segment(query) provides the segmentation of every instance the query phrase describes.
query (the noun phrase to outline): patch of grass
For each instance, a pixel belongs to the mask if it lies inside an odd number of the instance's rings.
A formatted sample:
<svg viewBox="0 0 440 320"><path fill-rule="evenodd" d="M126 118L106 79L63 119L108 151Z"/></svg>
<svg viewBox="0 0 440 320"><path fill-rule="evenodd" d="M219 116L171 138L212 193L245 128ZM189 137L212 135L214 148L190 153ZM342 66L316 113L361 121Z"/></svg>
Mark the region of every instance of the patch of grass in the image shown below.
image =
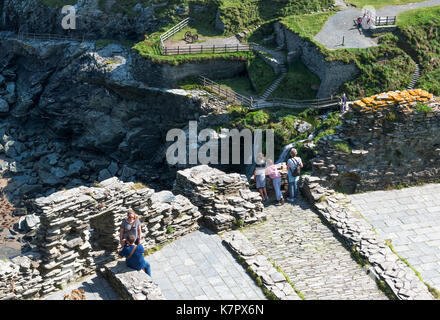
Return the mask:
<svg viewBox="0 0 440 320"><path fill-rule="evenodd" d="M425 115L430 113L431 112L432 112L431 106L430 108L428 105L420 103L418 103L414 108L414 110L418 112L422 112L426 114Z"/></svg>
<svg viewBox="0 0 440 320"><path fill-rule="evenodd" d="M290 279L284 271L278 266L269 258L268 257L268 261L274 266L274 268L284 276L286 280L291 286L297 294L302 300L306 300L304 295L297 289L296 289L294 285Z"/></svg>
<svg viewBox="0 0 440 320"><path fill-rule="evenodd" d="M166 229L166 233L168 234L172 234L174 232L174 228L170 226L169 225Z"/></svg>
<svg viewBox="0 0 440 320"><path fill-rule="evenodd" d="M228 247L228 249L237 261L238 262L246 269L246 271L255 282L256 283L258 287L260 287L268 300L279 300L279 298L275 296L275 294L266 288L263 283L260 277L253 271L251 267L247 265L246 261L239 255Z"/></svg>
<svg viewBox="0 0 440 320"><path fill-rule="evenodd" d="M337 142L332 144L336 149L340 151L348 154L351 153L351 149L348 145L347 143L343 142Z"/></svg>
<svg viewBox="0 0 440 320"><path fill-rule="evenodd" d="M254 55L248 59L247 66L248 74L251 81L255 86L255 89L258 95L262 95L265 91L265 90L269 88L278 77L270 66L264 62L264 60L258 56Z"/></svg>
<svg viewBox="0 0 440 320"><path fill-rule="evenodd" d="M296 60L289 68L288 72L285 77L280 83L277 89L272 93L271 97L277 98L296 99L300 99L304 100L316 98L317 93L321 82L318 76L311 72L300 60Z"/></svg>
<svg viewBox="0 0 440 320"><path fill-rule="evenodd" d="M256 95L256 93L249 79L249 77L245 76L234 77L236 78L215 80L222 88L231 90L241 94L251 96Z"/></svg>
<svg viewBox="0 0 440 320"><path fill-rule="evenodd" d="M411 269L419 279L422 283L426 285L428 289L434 297L436 299L440 300L440 292L436 289L432 287L424 281L420 274L417 270L412 267L406 259L401 257L395 250L392 244L392 240L391 239L387 239L386 238L385 243L395 255Z"/></svg>
<svg viewBox="0 0 440 320"><path fill-rule="evenodd" d="M377 9L390 5L401 5L411 3L422 2L427 0L346 0L345 2L349 4L351 4L359 8L361 8L367 5L372 6L373 6Z"/></svg>
<svg viewBox="0 0 440 320"><path fill-rule="evenodd" d="M329 11L311 14L297 15L287 16L281 20L284 25L290 30L294 32L302 37L306 39L312 40L321 30L329 18L337 12L332 10L333 11Z"/></svg>
<svg viewBox="0 0 440 320"><path fill-rule="evenodd" d="M393 112L388 112L384 117L387 121L391 122L395 122L397 119L397 115Z"/></svg>
<svg viewBox="0 0 440 320"><path fill-rule="evenodd" d="M236 227L240 228L244 226L244 220L242 219L235 219L233 222L233 223Z"/></svg>

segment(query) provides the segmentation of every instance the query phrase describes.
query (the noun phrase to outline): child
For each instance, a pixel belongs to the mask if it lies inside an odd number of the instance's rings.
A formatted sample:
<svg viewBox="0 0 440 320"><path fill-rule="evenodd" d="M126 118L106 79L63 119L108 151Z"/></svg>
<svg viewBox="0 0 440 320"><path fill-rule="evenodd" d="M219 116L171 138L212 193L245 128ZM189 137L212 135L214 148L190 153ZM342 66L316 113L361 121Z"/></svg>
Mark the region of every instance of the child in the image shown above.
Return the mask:
<svg viewBox="0 0 440 320"><path fill-rule="evenodd" d="M278 205L283 205L284 201L283 196L281 190L281 175L278 171L277 167L276 166L271 159L268 159L267 162L268 167L266 169L266 175L268 175L272 180L274 189L276 194L276 198L278 202Z"/></svg>

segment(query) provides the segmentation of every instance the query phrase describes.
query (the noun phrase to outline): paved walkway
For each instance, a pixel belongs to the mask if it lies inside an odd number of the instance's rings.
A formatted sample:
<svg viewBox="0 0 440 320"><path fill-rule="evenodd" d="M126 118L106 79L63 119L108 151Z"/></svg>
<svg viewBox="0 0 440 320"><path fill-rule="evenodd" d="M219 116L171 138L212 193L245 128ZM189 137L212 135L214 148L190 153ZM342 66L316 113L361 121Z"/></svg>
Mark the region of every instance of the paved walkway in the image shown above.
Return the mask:
<svg viewBox="0 0 440 320"><path fill-rule="evenodd" d="M245 228L243 232L249 239L265 256L269 258L284 271L298 290L308 299L336 299L340 300L357 299L388 299L378 288L374 280L370 278L356 262L352 259L350 254L335 236L333 232L325 225L304 199L299 199L296 205L286 204L280 207L274 206L265 207L268 213L267 222Z"/></svg>
<svg viewBox="0 0 440 320"><path fill-rule="evenodd" d="M95 274L91 276L80 282L70 284L64 289L48 296L42 299L47 300L63 300L64 294L70 294L73 289L83 289L85 292L86 300L120 300L119 296L116 293L113 289L103 277Z"/></svg>
<svg viewBox="0 0 440 320"><path fill-rule="evenodd" d="M223 244L220 237L207 230L200 230L187 235L171 243L153 254L146 257L151 265L153 279L161 289L166 299L177 300L221 300L225 299L238 300L250 299L255 300L265 299L263 292L235 259Z"/></svg>
<svg viewBox="0 0 440 320"><path fill-rule="evenodd" d="M354 24L353 21L362 14L361 7L360 9L348 6L341 5L342 1L338 0L338 3L343 9L331 17L328 20L321 31L313 38L330 49L351 48L365 48L375 46L377 45L377 40L363 34L358 29ZM396 16L401 12L418 8L431 6L440 5L440 0L431 0L418 3L412 3L405 5L399 5L387 6L376 11L376 16ZM345 46L342 46L343 37L345 37Z"/></svg>
<svg viewBox="0 0 440 320"><path fill-rule="evenodd" d="M356 208L384 239L391 239L394 248L399 255L404 258L418 271L426 282L435 288L440 289L440 184L431 184L423 186L407 188L399 190L371 192L347 196Z"/></svg>

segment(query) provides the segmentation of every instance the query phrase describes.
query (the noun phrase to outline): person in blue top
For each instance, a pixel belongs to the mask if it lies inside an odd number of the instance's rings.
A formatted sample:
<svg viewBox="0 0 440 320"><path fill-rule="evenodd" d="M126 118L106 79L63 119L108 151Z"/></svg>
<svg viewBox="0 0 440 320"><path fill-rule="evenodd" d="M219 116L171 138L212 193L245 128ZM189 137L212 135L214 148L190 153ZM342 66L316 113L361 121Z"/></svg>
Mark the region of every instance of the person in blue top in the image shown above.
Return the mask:
<svg viewBox="0 0 440 320"><path fill-rule="evenodd" d="M293 147L290 152L290 154L291 158L287 161L288 179L289 190L290 196L288 199L288 201L293 203L295 199L299 193L298 188L298 182L300 175L300 171L303 166L303 165L302 161L300 157L297 157L297 150Z"/></svg>
<svg viewBox="0 0 440 320"><path fill-rule="evenodd" d="M126 257L126 262L127 266L138 271L142 269L151 277L151 267L149 263L144 259L143 255L144 251L144 247L140 244L136 245L134 240L136 240L134 235L129 235L127 240L128 244L124 246L122 250L118 252L119 256Z"/></svg>

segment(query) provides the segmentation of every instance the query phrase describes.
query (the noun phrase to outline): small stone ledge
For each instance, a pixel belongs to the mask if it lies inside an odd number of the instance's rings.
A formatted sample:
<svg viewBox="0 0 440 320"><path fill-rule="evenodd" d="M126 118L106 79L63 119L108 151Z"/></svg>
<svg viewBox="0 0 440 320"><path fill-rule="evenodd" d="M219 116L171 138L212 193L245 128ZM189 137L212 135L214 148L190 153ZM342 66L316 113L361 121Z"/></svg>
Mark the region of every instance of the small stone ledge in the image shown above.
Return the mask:
<svg viewBox="0 0 440 320"><path fill-rule="evenodd" d="M357 213L348 209L340 204L339 201L346 198L340 194L336 194L334 190L323 187L325 180L319 178L314 176L304 176L301 190L303 194L309 202L318 212L346 242L350 247L354 247L360 254L362 258L366 259L371 266L369 271L381 280L385 282L399 300L434 300L428 289L420 280L412 270L388 247L383 239L375 233L371 225Z"/></svg>
<svg viewBox="0 0 440 320"><path fill-rule="evenodd" d="M143 270L139 271L127 267L125 261L114 261L105 265L101 270L103 275L115 289L122 299L127 300L165 300L165 299L159 287L154 282L151 277L146 274Z"/></svg>
<svg viewBox="0 0 440 320"><path fill-rule="evenodd" d="M236 254L245 261L246 267L250 267L253 272L259 277L261 278L263 286L281 300L302 300L297 294L281 272L278 272L265 256L261 255L243 234L239 231L226 232L222 237L224 243Z"/></svg>

